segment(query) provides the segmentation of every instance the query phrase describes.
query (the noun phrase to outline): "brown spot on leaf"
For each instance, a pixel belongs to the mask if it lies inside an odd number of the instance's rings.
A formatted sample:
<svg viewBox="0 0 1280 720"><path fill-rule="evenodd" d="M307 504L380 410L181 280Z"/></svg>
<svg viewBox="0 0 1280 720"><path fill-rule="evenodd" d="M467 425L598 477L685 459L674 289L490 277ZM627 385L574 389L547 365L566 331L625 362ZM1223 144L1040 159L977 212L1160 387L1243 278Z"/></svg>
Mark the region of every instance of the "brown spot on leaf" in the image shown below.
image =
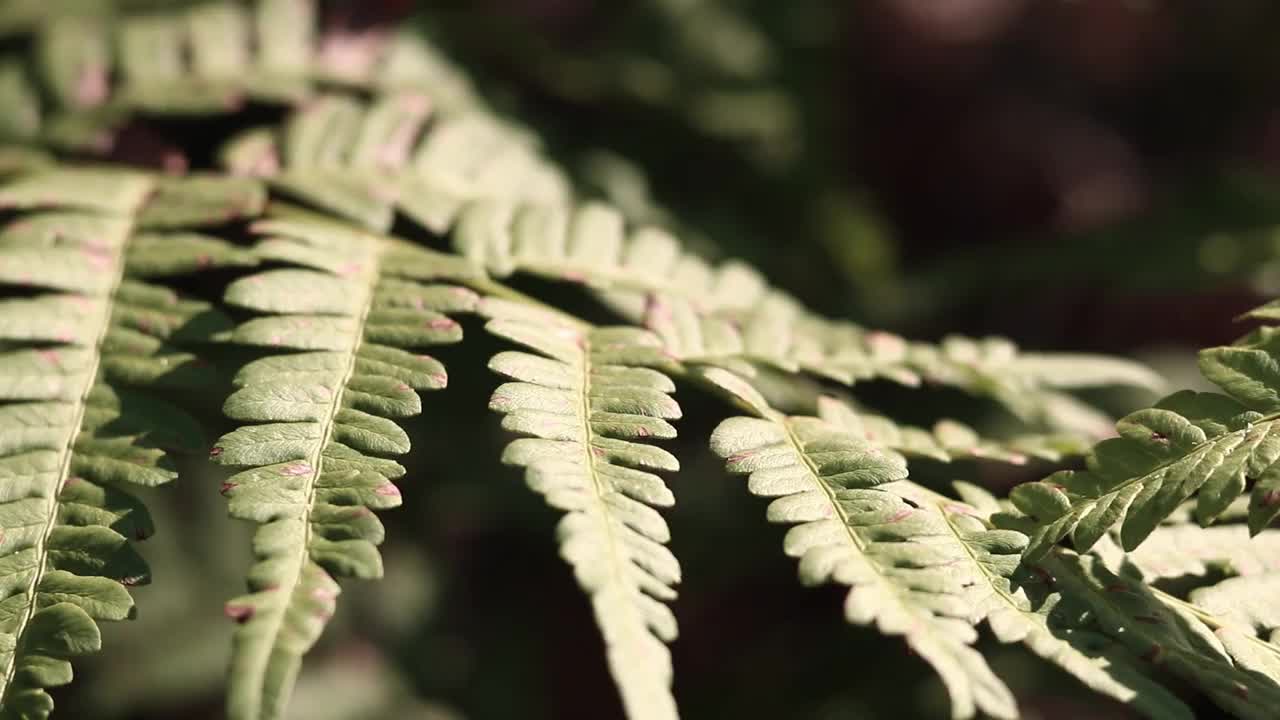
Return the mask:
<svg viewBox="0 0 1280 720"><path fill-rule="evenodd" d="M185 155L177 151L167 151L162 155L161 162L161 167L166 174L175 175L185 174L189 167L189 163Z"/></svg>
<svg viewBox="0 0 1280 720"><path fill-rule="evenodd" d="M1052 586L1056 583L1056 579L1052 574L1040 567L1036 566L1031 566L1032 571L1045 585Z"/></svg>
<svg viewBox="0 0 1280 720"><path fill-rule="evenodd" d="M280 160L278 155L274 148L270 148L255 158L250 166L245 169L245 174L260 177L266 177L276 174L280 169Z"/></svg>
<svg viewBox="0 0 1280 720"><path fill-rule="evenodd" d="M74 102L81 107L91 107L99 105L108 97L108 80L106 67L101 62L91 62L81 69L74 92Z"/></svg>
<svg viewBox="0 0 1280 720"><path fill-rule="evenodd" d="M251 619L254 613L254 608L249 605L227 603L224 607L224 615L241 625Z"/></svg>
<svg viewBox="0 0 1280 720"><path fill-rule="evenodd" d="M1153 643L1151 647L1141 655L1142 659L1143 659L1154 664L1160 664L1164 654L1164 649L1162 645L1158 643Z"/></svg>
<svg viewBox="0 0 1280 720"><path fill-rule="evenodd" d="M904 507L896 512L896 513L887 520L885 524L891 524L899 522L909 516L914 512L912 508Z"/></svg>

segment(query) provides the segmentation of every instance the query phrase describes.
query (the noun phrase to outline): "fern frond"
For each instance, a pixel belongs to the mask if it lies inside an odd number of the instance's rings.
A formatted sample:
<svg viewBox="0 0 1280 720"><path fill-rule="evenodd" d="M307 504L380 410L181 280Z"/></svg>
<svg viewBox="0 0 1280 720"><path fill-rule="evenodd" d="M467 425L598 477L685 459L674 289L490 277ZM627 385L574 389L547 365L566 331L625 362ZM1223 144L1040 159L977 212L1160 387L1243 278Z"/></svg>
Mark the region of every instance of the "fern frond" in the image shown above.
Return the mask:
<svg viewBox="0 0 1280 720"><path fill-rule="evenodd" d="M1069 533L1077 550L1089 550L1111 527L1119 525L1121 545L1128 551L1136 547L1189 497L1196 496L1195 516L1202 525L1212 523L1252 484L1247 523L1252 534L1259 533L1280 513L1280 389L1280 351L1275 328L1263 327L1231 346L1211 348L1200 352L1200 368L1206 378L1223 389L1225 394L1185 391L1173 394L1150 408L1127 415L1115 425L1120 437L1101 441L1090 454L1087 471L1062 471L1041 482L1018 486L1010 496L1018 510L1028 516L1035 527L1029 558L1036 559ZM1261 320L1272 319L1264 308L1253 315Z"/></svg>
<svg viewBox="0 0 1280 720"><path fill-rule="evenodd" d="M614 291L604 297L630 319L639 320L651 295L667 295L696 304L703 311L748 310L761 299L766 286L756 270L733 260L716 267L686 251L670 233L654 228L629 228L621 212L606 203L567 204L521 203L519 198L495 196L470 204L459 217L452 239L456 251L484 265L494 277L505 277L517 272L579 283L600 291Z"/></svg>
<svg viewBox="0 0 1280 720"><path fill-rule="evenodd" d="M1273 687L1280 684L1280 645L1276 644L1280 636L1280 612L1277 612L1275 599L1280 596L1280 573L1269 572L1261 574L1227 579L1216 585L1195 590L1189 595L1189 601L1197 610L1207 612L1221 623L1214 630L1226 650L1240 667L1260 674L1271 680ZM1266 642L1257 636L1259 632L1267 634Z"/></svg>
<svg viewBox="0 0 1280 720"><path fill-rule="evenodd" d="M1255 631L1269 632L1273 643L1275 639L1275 631L1280 628L1280 613L1273 599L1280 596L1280 573L1267 572L1248 576L1227 579L1213 586L1194 590L1189 597L1191 603L1223 619L1226 623L1247 630L1250 635Z"/></svg>
<svg viewBox="0 0 1280 720"><path fill-rule="evenodd" d="M818 416L854 435L894 450L908 457L925 457L944 462L969 458L978 458L1020 465L1033 458L1056 463L1067 457L1081 454L1089 447L1073 434L1024 435L1005 440L983 438L973 428L952 419L940 420L928 429L899 424L887 417L854 409L850 404L829 396L822 396L817 401Z"/></svg>
<svg viewBox="0 0 1280 720"><path fill-rule="evenodd" d="M1112 572L1133 574L1146 581L1187 576L1205 576L1212 568L1228 574L1249 576L1267 572L1280 571L1280 530L1266 530L1251 538L1246 526L1231 524L1205 527L1189 524L1167 524L1156 528L1140 546L1128 552L1123 551L1107 534L1095 545L1092 552L1102 558Z"/></svg>
<svg viewBox="0 0 1280 720"><path fill-rule="evenodd" d="M157 183L149 175L124 171L59 169L22 177L0 188L0 207L30 209L0 228L0 284L22 292L0 299L0 580L0 717L46 718L54 704L45 689L71 681L70 658L100 649L98 621L126 619L135 611L126 586L149 582L149 569L128 541L149 537L154 529L145 507L125 490L131 485L154 486L170 482L177 474L163 450L200 451L205 442L200 426L186 412L136 386L199 391L213 380L212 370L178 345L207 339L231 323L206 303L182 299L168 289L139 278L182 273L186 267L170 262L135 269L134 244L148 236L138 231ZM232 257L232 248L210 237L202 247L213 256ZM164 236L151 235L159 250Z"/></svg>
<svg viewBox="0 0 1280 720"><path fill-rule="evenodd" d="M816 418L780 417L767 418L734 417L723 422L712 435L712 450L727 460L730 473L750 473L748 486L753 494L775 498L767 511L770 521L797 524L787 535L785 552L800 559L800 578L806 585L834 581L852 587L845 604L846 619L857 624L874 624L882 633L900 636L940 674L951 696L954 718L972 717L978 709L995 717L1016 717L1014 697L970 645L976 638L962 590L965 584L943 569L961 559L954 548L926 541L940 532L899 498L875 487L907 477L906 463L899 455L853 437Z"/></svg>
<svg viewBox="0 0 1280 720"><path fill-rule="evenodd" d="M221 150L222 161L233 173L265 176L280 190L375 230L387 230L397 209L432 232L442 233L452 226L467 203L475 199L507 197L557 205L567 202L569 189L561 173L541 157L532 138L476 106L452 112L437 106L434 91L407 90L386 94L368 103L340 94L323 95L291 114L280 129L260 128L235 137Z"/></svg>
<svg viewBox="0 0 1280 720"><path fill-rule="evenodd" d="M385 231L397 209L434 233L451 232L455 249L501 279L517 272L586 285L627 320L642 323L661 336L675 357L697 364L719 366L750 378L755 363L792 373L802 371L847 384L879 377L906 384L943 384L997 400L1029 422L1094 438L1104 434L1111 420L1061 390L1115 384L1158 389L1161 379L1137 363L1090 355L1021 354L1007 339L952 337L936 346L821 318L785 294L768 287L758 272L736 260L714 265L686 251L670 233L651 227L630 228L619 211L606 203L573 204L561 171L543 159L529 133L497 119L478 105L442 116L427 126L431 91L385 95L368 104L343 95L326 95L292 114L280 129L261 128L236 137L223 151L224 163L237 173L263 175L282 191L371 228Z"/></svg>
<svg viewBox="0 0 1280 720"><path fill-rule="evenodd" d="M1280 679L1275 670L1280 667L1280 649L1238 629L1230 617L1220 617L1198 606L1178 600L1148 586L1116 576L1097 558L1058 549L1038 563L1047 572L1063 596L1086 606L1106 633L1125 645L1130 651L1172 673L1208 694L1219 706L1241 718L1261 720L1273 716L1280 698Z"/></svg>
<svg viewBox="0 0 1280 720"><path fill-rule="evenodd" d="M800 579L807 584L834 582L850 586L844 612L851 623L874 624L881 633L899 635L939 673L951 695L953 717L971 717L978 711L1001 718L1017 716L1013 696L970 645L976 638L975 627L986 620L1002 642L1021 642L1096 690L1131 704L1150 718L1191 718L1189 709L1142 673L1140 660L1081 618L1063 620L1063 596L1035 585L1034 576L1018 568L1026 537L1016 531L991 529L983 511L905 481L906 466L901 457L819 418L780 416L764 418L733 417L720 425L712 436L713 451L727 459L730 472L749 474L748 487L753 494L774 499L769 508L769 520L798 524L787 534L784 550L800 560Z"/></svg>
<svg viewBox="0 0 1280 720"><path fill-rule="evenodd" d="M528 437L509 443L502 462L525 467L527 484L544 496L548 504L566 512L556 531L563 555L590 599L606 644L609 667L619 689L629 719L658 720L679 716L670 689L672 674L670 654L664 643L676 639L676 618L663 602L672 600L681 575L678 561L664 545L670 538L667 523L652 506L665 507L674 504L674 496L653 470L678 471L679 463L669 452L637 440L674 438L677 431L667 420L680 418L680 409L670 395L675 389L671 380L657 369L669 364L658 340L644 330L627 327L593 328L567 322L557 316L500 301L486 301L483 311L492 318L486 327L491 333L534 351L505 351L493 357L490 368L513 380L496 389L489 407L504 414L503 427Z"/></svg>
<svg viewBox="0 0 1280 720"><path fill-rule="evenodd" d="M1144 661L1102 631L1087 615L1071 612L1075 599L1045 585L1042 577L1020 564L1020 553L1028 540L1017 531L992 529L986 518L988 512L938 494L908 481L889 484L884 489L905 499L914 513L923 514L934 529L945 528L952 534L940 533L943 543L956 543L965 550L961 562L947 569L965 588L965 596L970 608L969 621L975 625L986 621L1001 643L1021 642L1046 661L1054 663L1096 692L1106 694L1132 707L1153 720L1194 717L1188 707L1143 672ZM928 542L930 538L922 532L917 541ZM982 491L970 486L964 494ZM988 508L995 506L995 499L989 497Z"/></svg>
<svg viewBox="0 0 1280 720"><path fill-rule="evenodd" d="M321 86L335 83L375 90L430 89L433 104L443 109L463 108L475 103L469 82L412 31L367 35L334 27L321 34L317 4L312 0L260 0L248 4L237 2L200 2L182 8L156 2L153 11L124 13L100 3L79 2L73 11L49 16L47 7L36 15L57 20L31 23L32 9L10 5L0 8L0 28L27 26L35 31L33 73L17 65L0 72L0 101L15 114L0 123L0 137L47 142L76 149L100 149L111 142L114 130L133 113L206 114L238 110L247 100L288 105L306 100Z"/></svg>
<svg viewBox="0 0 1280 720"><path fill-rule="evenodd" d="M265 237L258 248L262 259L285 264L232 282L224 293L227 303L259 313L230 332L231 342L271 348L274 353L246 364L235 378L238 389L225 401L225 414L246 424L222 437L211 453L215 461L242 469L224 484L232 516L262 523L253 541L257 560L249 574L249 594L229 601L225 612L237 622L231 666L228 708L233 719L276 718L282 714L304 654L315 642L333 611L339 588L334 577L379 578L383 568L375 547L383 538L383 526L370 512L400 505L400 493L392 481L406 472L398 463L379 456L409 452L409 438L393 419L416 415L422 408L416 392L444 387L446 375L439 361L409 351L460 340L461 328L446 313L472 310L476 294L458 287L423 283L466 273L466 263L324 220L297 217L259 221L253 229Z"/></svg>
<svg viewBox="0 0 1280 720"><path fill-rule="evenodd" d="M627 320L643 324L660 336L676 358L690 363L720 367L750 378L755 364L793 373L802 371L846 384L879 377L907 385L942 384L996 399L1027 421L1097 437L1107 418L1059 390L1114 384L1159 388L1162 380L1137 363L1091 355L1020 354L1014 344L1001 338L971 339L953 336L936 346L819 317L784 293L768 287L756 271L734 260L715 266L683 249L670 234L653 228L629 228L619 211L601 202L563 207L527 201L508 195L475 201L463 211L452 234L456 251L484 265L497 278L519 272L586 285Z"/></svg>

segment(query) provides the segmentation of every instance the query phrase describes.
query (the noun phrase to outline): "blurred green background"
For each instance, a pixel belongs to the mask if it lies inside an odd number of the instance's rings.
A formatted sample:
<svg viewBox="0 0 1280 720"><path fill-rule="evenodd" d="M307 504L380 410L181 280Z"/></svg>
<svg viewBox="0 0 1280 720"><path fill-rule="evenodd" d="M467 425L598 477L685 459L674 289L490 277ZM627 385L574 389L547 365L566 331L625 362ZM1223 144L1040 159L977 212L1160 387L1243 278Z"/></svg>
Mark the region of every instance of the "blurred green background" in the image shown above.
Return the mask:
<svg viewBox="0 0 1280 720"><path fill-rule="evenodd" d="M1231 317L1280 291L1280 5L1270 0L1211 2L1152 0L483 0L424 4L385 0L331 4L329 18L334 32L361 32L375 22L407 16L465 67L496 105L534 127L583 187L624 207L634 219L671 225L707 256L744 258L817 310L924 340L952 332L1007 335L1029 349L1114 352L1150 361L1180 386L1194 383L1193 348L1233 339ZM304 670L291 714L297 719L608 719L621 717L589 609L552 541L556 515L496 460L506 439L484 403L496 380L483 365L496 346L468 325L470 341L441 355L451 369L451 389L427 397L425 415L409 423L415 450L401 510L387 514L386 581L345 586L339 614ZM682 394L681 440L671 446L685 469L671 481L680 505L668 516L686 576L675 608L683 634L675 644L676 692L687 718L946 718L941 683L900 643L841 622L839 591L802 589L763 510L705 449L705 439L725 409L693 392ZM225 519L217 472L195 458L179 486L150 493L159 533L141 549L154 566L155 585L137 589L140 619L104 629L105 652L80 665L76 685L56 693L63 718L217 718L230 629L220 605L243 585L249 527ZM982 649L1014 689L1028 719L1132 718L1022 649L986 642ZM996 408L947 390L911 391L872 384L857 393L899 419L928 423L947 414L987 426L1009 421ZM927 482L965 477L999 488L1053 469L923 464L915 471ZM164 138L165 123L141 118L131 138ZM1121 413L1150 398L1114 395L1100 399Z"/></svg>

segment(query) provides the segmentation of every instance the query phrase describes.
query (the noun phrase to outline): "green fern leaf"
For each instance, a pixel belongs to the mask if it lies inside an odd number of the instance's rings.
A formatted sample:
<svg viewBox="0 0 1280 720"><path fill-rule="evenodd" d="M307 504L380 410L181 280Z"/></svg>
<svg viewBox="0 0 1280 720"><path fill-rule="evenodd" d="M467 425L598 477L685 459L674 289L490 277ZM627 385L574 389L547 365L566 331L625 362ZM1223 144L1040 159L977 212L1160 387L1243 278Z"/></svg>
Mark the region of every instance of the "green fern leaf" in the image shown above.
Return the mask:
<svg viewBox="0 0 1280 720"><path fill-rule="evenodd" d="M1036 587L1035 576L1018 568L1026 537L1012 530L992 530L978 509L901 480L907 473L901 457L819 418L772 416L765 418L730 418L713 433L712 449L727 459L730 472L750 473L748 486L753 494L775 498L768 511L771 520L798 524L786 536L785 551L799 558L801 579L806 585L834 581L852 587L844 610L851 623L874 624L883 633L900 636L938 671L952 696L954 718L972 717L977 710L1000 718L1017 716L1012 696L970 644L976 639L974 627L986 620L1002 642L1021 642L1097 691L1121 699L1152 718L1191 718L1187 707L1140 672L1140 660L1086 622L1063 623L1062 595Z"/></svg>
<svg viewBox="0 0 1280 720"><path fill-rule="evenodd" d="M1199 366L1206 378L1223 388L1227 395L1185 391L1169 396L1152 408L1130 414L1116 425L1120 437L1097 444L1085 472L1060 472L1042 482L1019 486L1012 495L1015 506L1038 525L1028 556L1039 558L1055 543L1070 534L1077 550L1088 550L1111 528L1119 524L1121 545L1131 551L1186 500L1196 495L1195 515L1201 524L1211 524L1253 483L1248 515L1250 532L1257 534L1280 512L1280 431L1275 418L1280 414L1280 375L1275 328L1264 327L1232 346L1202 350Z"/></svg>
<svg viewBox="0 0 1280 720"><path fill-rule="evenodd" d="M0 137L37 141L78 149L101 149L111 143L116 129L135 112L189 115L236 111L247 101L293 105L313 95L317 86L335 82L372 90L429 92L434 107L444 114L475 106L472 86L414 32L386 33L359 41L339 31L321 38L318 9L314 0L259 0L253 3L221 2L182 3L182 7L156 5L155 12L127 14L106 0L45 4L38 9L10 3L0 8L0 28L23 28L35 32L33 72L25 72L25 63L0 70L0 102L12 110L0 124Z"/></svg>
<svg viewBox="0 0 1280 720"><path fill-rule="evenodd" d="M226 605L238 622L229 705L234 718L279 717L301 662L334 610L339 576L377 577L382 526L368 511L397 504L400 465L379 456L407 453L410 441L394 420L422 411L417 391L444 386L443 366L407 350L458 340L459 329L448 313L475 309L476 295L432 280L454 280L481 290L506 290L484 277L524 273L581 284L626 319L651 329L590 327L519 303L484 300L491 332L534 351L499 353L491 366L514 380L498 389L490 403L523 438L510 444L504 460L525 467L527 482L567 515L560 526L562 551L592 601L624 705L631 717L674 718L668 642L677 631L669 608L680 567L665 546L667 525L653 508L674 500L653 470L675 470L675 457L636 439L672 437L678 412L665 371L725 396L763 419L737 418L721 426L715 442L759 494L777 496L771 517L801 523L787 538L806 581L850 584L849 618L903 636L944 677L958 715L1015 713L1011 696L970 644L984 618L1003 640L1022 640L1093 687L1157 717L1184 717L1187 710L1135 670L1134 652L1085 619L1055 627L1051 614L1071 605L1064 595L1027 589L1015 569L1023 535L990 527L974 510L900 482L906 466L890 448L942 460L979 455L1016 463L1032 456L1055 460L1079 450L1078 434L1100 435L1111 421L1064 391L1102 384L1157 385L1138 365L1090 357L1024 354L1006 340L955 338L928 345L818 317L740 263L707 264L660 230L630 228L620 212L605 204L576 205L559 169L542 159L536 140L478 105L464 79L408 35L318 36L312 2L264 0L251 12L237 3L202 3L195 9L54 24L37 35L36 77L17 66L0 69L0 99L16 108L0 125L11 136L81 148L109 140L109 131L135 112L204 113L235 107L245 98L292 104L321 86L351 85L372 101L337 94L316 96L278 128L253 129L226 147L223 160L239 177L173 181L147 178L148 202L90 172L75 178L78 194L36 181L9 190L13 203L44 204L52 193L86 213L129 216L128 277L114 283L56 244L15 248L12 262L0 264L0 282L27 284L20 268L40 262L48 290L112 296L109 326L46 301L15 298L0 315L0 334L24 346L0 359L15 371L13 406L0 406L0 454L52 441L68 422L96 435L76 442L72 470L102 482L81 495L69 484L58 498L70 517L142 523L139 507L108 493L113 484L166 482L161 454L131 438L191 447L193 424L158 404L145 412L165 427L138 426L141 404L122 386L81 392L73 373L95 368L118 384L196 387L209 372L169 345L216 336L273 353L244 366L224 411L245 425L223 437L213 452L218 462L241 468L225 487L234 516L259 522L248 594ZM870 379L943 384L997 400L1031 425L1076 432L991 441L950 420L925 430L817 404L823 379L848 384ZM293 212L255 228L264 236L252 254L180 228L255 217L266 202L262 185L249 176L263 176L274 190L374 231L386 231L398 211L437 235L449 232L461 257L446 257ZM272 267L228 286L225 301L256 315L233 329L207 307L175 298L137 278L261 262ZM132 578L144 571L111 535L85 533L89 555L48 551L49 562L78 575ZM1272 403L1271 369L1250 357L1230 356L1213 366L1230 393L1256 405ZM75 344L99 336L98 353L68 353L67 369L51 379L25 345ZM1263 645L1248 637L1221 657L1267 669ZM1211 692L1254 692L1219 664L1207 663ZM783 418L769 408L792 400L825 418ZM56 663L28 673L48 685L70 672ZM83 397L77 423L47 404ZM14 168L42 162L19 156Z"/></svg>
<svg viewBox="0 0 1280 720"><path fill-rule="evenodd" d="M658 368L670 364L657 339L643 330L628 327L588 328L545 313L487 300L484 310L492 319L487 326L489 332L535 351L505 351L493 357L490 368L514 380L496 389L489 407L504 414L503 427L529 437L513 440L504 453L503 462L525 467L528 486L544 495L549 505L567 512L557 530L562 556L573 566L577 580L589 597L606 643L609 666L619 688L628 717L634 720L678 717L670 689L672 673L670 655L663 643L676 639L676 619L662 601L673 600L680 573L678 562L665 546L670 534L664 519L650 506L672 506L674 497L653 470L674 471L680 466L670 453L637 440L675 437L675 428L667 421L681 416L679 408L669 395L675 386Z"/></svg>
<svg viewBox="0 0 1280 720"><path fill-rule="evenodd" d="M629 229L619 211L601 202L572 206L559 172L540 158L526 134L477 110L447 116L433 123L414 145L427 114L419 94L384 95L369 106L348 97L328 95L292 115L279 132L263 129L247 133L224 149L224 162L237 172L267 175L276 188L373 229L386 229L396 208L434 232L451 230L455 248L499 278L518 272L587 285L628 320L642 321L662 338L674 356L691 364L721 367L749 378L759 363L791 374L800 370L846 383L878 377L916 386L924 379L995 398L1029 421L1094 437L1104 434L1110 419L1058 390L1109 384L1159 386L1159 379L1137 364L1097 356L1022 354L1007 340L951 338L937 347L818 318L785 295L769 289L755 270L732 260L716 267L682 250L673 236L654 228Z"/></svg>
<svg viewBox="0 0 1280 720"><path fill-rule="evenodd" d="M1085 605L1108 634L1150 662L1174 674L1206 693L1220 706L1240 718L1261 720L1272 716L1280 698L1280 688L1273 670L1280 666L1280 649L1238 629L1229 618L1224 618L1140 584L1116 576L1097 558L1059 551L1044 558L1040 563L1063 595Z"/></svg>
<svg viewBox="0 0 1280 720"><path fill-rule="evenodd" d="M1131 574L1149 582L1162 578L1203 577L1213 569L1230 575L1256 575L1262 573L1280 571L1280 530L1266 530L1251 539L1245 526L1232 524L1207 527L1189 524L1174 524L1159 526L1140 546L1126 553L1106 535L1094 547L1092 552L1102 558L1109 569L1120 574Z"/></svg>
<svg viewBox="0 0 1280 720"><path fill-rule="evenodd" d="M1141 671L1144 662L1080 615L1070 612L1074 600L1045 586L1040 576L1020 565L1020 554L1028 539L1017 531L992 529L984 517L987 513L905 481L883 486L886 491L900 496L908 503L897 511L912 510L927 530L913 535L913 542L954 543L964 550L959 562L946 568L953 582L964 586L970 621L974 626L985 620L1002 643L1021 642L1038 655L1062 668L1093 690L1130 705L1153 720L1194 717L1188 707Z"/></svg>
<svg viewBox="0 0 1280 720"><path fill-rule="evenodd" d="M233 516L262 523L253 543L257 560L249 575L250 594L229 601L226 613L241 624L235 632L228 705L232 718L276 718L282 714L304 653L314 644L333 610L339 589L334 577L378 578L383 570L375 545L382 541L383 526L369 511L398 506L401 496L392 481L405 473L400 464L377 456L409 452L409 439L393 420L421 412L417 391L444 387L445 371L438 361L409 351L460 340L462 330L447 314L472 310L476 294L458 287L419 283L455 277L460 264L427 251L361 232L328 220L299 217L261 221L254 226L274 256L297 259L295 266L268 270L234 281L224 292L227 303L261 314L244 322L228 335L233 342L296 352L269 355L246 364L235 379L238 389L225 401L224 413L247 424L221 437L211 454L218 463L243 468L223 485ZM313 252L339 261L338 268L305 266ZM291 255L275 252L286 243L297 247Z"/></svg>
<svg viewBox="0 0 1280 720"><path fill-rule="evenodd" d="M725 421L712 433L712 450L727 460L730 472L750 474L748 486L753 494L774 498L767 515L771 521L797 524L786 536L786 554L800 558L800 580L808 585L834 581L851 587L845 606L845 617L857 624L874 624L883 633L903 636L911 648L932 665L945 682L952 699L954 718L968 718L980 710L996 717L1016 717L1013 696L988 667L980 654L968 645L976 639L960 584L939 568L960 559L953 548L921 541L935 532L901 499L875 487L907 477L906 464L900 456L847 434L817 418L791 417L756 418L736 417Z"/></svg>
<svg viewBox="0 0 1280 720"><path fill-rule="evenodd" d="M540 157L531 139L477 108L451 113L432 104L437 94L408 89L383 95L369 105L344 95L325 95L290 116L280 130L260 129L247 132L229 142L222 152L223 164L239 174L267 176L274 186L313 205L376 230L387 230L397 209L432 232L442 233L451 227L472 199L508 197L558 205L567 202L568 188L561 174Z"/></svg>
<svg viewBox="0 0 1280 720"><path fill-rule="evenodd" d="M587 203L577 207L566 204L520 203L518 198L494 196L469 204L457 221L453 239L456 250L484 265L494 276L505 277L517 271L554 279L581 283L596 289L617 291L607 298L634 319L643 312L646 296L656 293L670 294L690 302L696 301L703 312L751 308L765 287L757 272L740 263L731 262L715 269L698 257L685 252L670 234L649 227L630 232L619 210L602 203Z"/></svg>
<svg viewBox="0 0 1280 720"><path fill-rule="evenodd" d="M126 619L135 610L126 586L149 582L149 569L128 541L148 537L154 530L145 508L124 489L132 485L154 486L170 482L177 474L161 449L200 450L205 443L199 424L184 411L133 386L200 388L211 382L211 371L177 344L207 339L230 323L205 303L181 299L169 290L137 278L183 271L181 266L135 272L130 266L135 231L156 185L149 175L117 171L51 170L0 187L0 207L41 209L20 215L0 230L0 282L28 294L0 299L0 475L5 489L0 495L0 596L0 717L44 718L54 705L45 689L71 681L70 658L98 650L101 642L97 621ZM233 252L224 243L210 238L206 249L219 255Z"/></svg>
<svg viewBox="0 0 1280 720"><path fill-rule="evenodd" d="M1227 579L1216 585L1192 591L1189 598L1193 604L1223 619L1227 623L1247 630L1251 636L1255 630L1270 633L1272 642L1276 639L1275 631L1280 628L1280 614L1273 600L1280 592L1280 573L1268 572L1255 575Z"/></svg>
<svg viewBox="0 0 1280 720"><path fill-rule="evenodd" d="M1240 667L1263 675L1276 684L1280 684L1280 647L1275 643L1280 637L1280 617L1274 601L1280 591L1280 573L1270 572L1262 574L1228 579L1214 586L1197 589L1190 594L1189 600L1196 608L1207 612L1220 621L1214 632L1227 651ZM1260 631L1268 636L1266 643L1257 636Z"/></svg>
<svg viewBox="0 0 1280 720"><path fill-rule="evenodd" d="M767 287L757 272L733 260L716 266L683 251L671 235L651 228L629 229L617 209L598 202L575 207L524 201L508 193L472 202L462 213L452 234L455 248L500 278L517 272L584 284L627 319L642 323L661 337L673 355L684 362L720 367L748 378L754 375L753 364L788 372L803 371L846 384L878 377L913 386L927 382L950 385L998 400L1026 420L1095 437L1104 434L1108 418L1056 389L1118 384L1158 389L1161 379L1138 364L1098 356L1037 354L1021 356L1011 342L1001 339L948 338L941 346L910 342L899 337L821 318L787 295Z"/></svg>
<svg viewBox="0 0 1280 720"><path fill-rule="evenodd" d="M856 410L847 403L829 396L822 396L817 401L818 415L825 420L871 442L888 447L909 457L925 457L944 462L968 458L978 458L1021 465L1031 457L1055 463L1066 457L1081 454L1088 447L1072 434L1026 435L1000 441L983 438L972 428L955 420L941 420L929 430L897 424L887 417Z"/></svg>

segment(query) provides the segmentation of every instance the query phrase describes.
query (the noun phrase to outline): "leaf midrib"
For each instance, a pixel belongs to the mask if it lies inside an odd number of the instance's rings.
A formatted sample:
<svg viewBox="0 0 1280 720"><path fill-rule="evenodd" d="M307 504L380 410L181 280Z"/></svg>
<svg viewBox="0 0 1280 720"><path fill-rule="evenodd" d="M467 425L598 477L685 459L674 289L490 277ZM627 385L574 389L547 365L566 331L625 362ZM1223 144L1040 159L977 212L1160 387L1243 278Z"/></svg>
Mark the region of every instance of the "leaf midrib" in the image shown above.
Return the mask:
<svg viewBox="0 0 1280 720"><path fill-rule="evenodd" d="M588 336L588 331L583 331L581 347L582 353L582 378L580 402L580 417L586 434L584 448L586 463L591 479L598 511L605 527L610 561L611 573L618 584L631 590L638 592L633 584L628 584L625 570L630 561L625 561L619 552L616 533L605 498L607 490L605 483L600 477L595 463L597 459L594 452L596 435L591 423L590 393L592 368L591 355L591 343Z"/></svg>
<svg viewBox="0 0 1280 720"><path fill-rule="evenodd" d="M270 649L275 653L287 614L294 601L308 563L312 562L310 557L313 535L310 518L314 509L317 484L323 470L324 453L330 442L337 415L342 408L343 397L356 368L358 352L364 340L364 329L375 300L373 288L379 278L381 258L386 246L383 242L374 238L374 250L368 264L369 269L362 277L360 286L365 292L352 341L347 349L346 366L332 398L328 411L323 420L316 449L306 460L312 469L306 488L306 501L302 505L302 556L296 565L297 571L288 586L288 593L280 611L273 614ZM258 710L262 710L264 684L259 686L257 696Z"/></svg>
<svg viewBox="0 0 1280 720"><path fill-rule="evenodd" d="M928 621L933 619L929 614L908 601L901 588L888 577L882 567L867 551L867 546L851 525L848 514L841 505L833 489L823 479L817 468L805 453L803 444L795 434L785 418L775 416L768 418L783 427L790 442L813 478L815 483L823 492L851 543L869 566L873 568L881 584L889 587L900 605L914 615L924 615Z"/></svg>

